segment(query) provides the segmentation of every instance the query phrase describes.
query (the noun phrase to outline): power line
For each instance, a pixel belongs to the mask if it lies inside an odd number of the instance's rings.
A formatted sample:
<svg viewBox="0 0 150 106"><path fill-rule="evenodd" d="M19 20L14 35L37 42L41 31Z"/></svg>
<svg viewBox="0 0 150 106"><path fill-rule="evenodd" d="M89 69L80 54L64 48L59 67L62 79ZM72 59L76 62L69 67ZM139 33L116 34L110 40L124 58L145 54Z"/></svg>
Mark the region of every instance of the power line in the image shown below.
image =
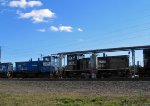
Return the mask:
<svg viewBox="0 0 150 106"><path fill-rule="evenodd" d="M97 39L100 37L94 37L88 40L84 41L84 43L89 42L93 40L95 40L95 42L102 41L105 39L111 38L110 37L110 35L115 32L117 31L117 32L120 30L116 30L114 31L113 31L110 33L111 32L104 34L109 36L107 36L101 37L102 40ZM67 47L75 44L79 44L79 42L77 42L73 40L74 41L72 41L69 43L63 44L65 45L58 46L54 46L55 44L56 43L52 44L54 49L55 48L58 47L56 48L63 47ZM21 51L21 52L24 52L22 53L20 54L32 54L31 50L32 52L33 50L32 49L30 50ZM135 28L137 26L149 24L150 23L142 23L144 24L140 24L132 26L126 27L129 28ZM147 29L143 29L138 31L127 33L128 34L140 32L142 31L149 30L150 28L145 28ZM6 47L9 51L11 49L15 51L20 51L20 50L19 49ZM20 55L15 53L17 52L14 52L14 55ZM40 50L42 49L38 50L39 51L46 51L44 50ZM46 47L48 46L43 46ZM51 47L50 49L52 49ZM81 45L81 42L80 43ZM41 52L40 53L41 55Z"/></svg>

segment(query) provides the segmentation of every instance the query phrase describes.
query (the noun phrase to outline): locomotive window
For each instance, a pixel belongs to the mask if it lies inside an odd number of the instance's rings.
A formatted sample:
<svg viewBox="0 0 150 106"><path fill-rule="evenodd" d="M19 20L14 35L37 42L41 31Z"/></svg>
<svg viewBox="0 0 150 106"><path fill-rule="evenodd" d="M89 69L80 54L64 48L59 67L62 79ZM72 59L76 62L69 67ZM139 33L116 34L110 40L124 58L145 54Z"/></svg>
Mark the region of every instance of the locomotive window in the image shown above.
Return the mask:
<svg viewBox="0 0 150 106"><path fill-rule="evenodd" d="M45 61L49 61L50 59L49 58L45 58Z"/></svg>
<svg viewBox="0 0 150 106"><path fill-rule="evenodd" d="M19 65L17 66L20 68L23 66Z"/></svg>
<svg viewBox="0 0 150 106"><path fill-rule="evenodd" d="M6 67L7 66L2 66L2 69L5 69Z"/></svg>
<svg viewBox="0 0 150 106"><path fill-rule="evenodd" d="M68 60L74 60L76 56L68 56Z"/></svg>

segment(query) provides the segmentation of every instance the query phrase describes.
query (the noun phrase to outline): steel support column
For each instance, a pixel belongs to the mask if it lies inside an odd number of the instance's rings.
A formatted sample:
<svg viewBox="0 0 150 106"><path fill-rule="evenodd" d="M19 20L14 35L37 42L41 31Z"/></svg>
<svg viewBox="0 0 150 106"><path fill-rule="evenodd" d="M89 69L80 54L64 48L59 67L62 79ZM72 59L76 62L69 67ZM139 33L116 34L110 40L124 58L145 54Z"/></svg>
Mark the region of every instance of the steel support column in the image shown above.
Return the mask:
<svg viewBox="0 0 150 106"><path fill-rule="evenodd" d="M133 49L131 50L132 54L132 60L133 72L134 78L135 76L136 69L135 64L135 50Z"/></svg>
<svg viewBox="0 0 150 106"><path fill-rule="evenodd" d="M96 71L97 67L97 55L94 53L93 53L90 59L91 66L90 64L91 70L91 74L92 78L96 78L96 73L97 69Z"/></svg>
<svg viewBox="0 0 150 106"><path fill-rule="evenodd" d="M64 68L66 64L65 63L66 62L65 59L65 54L63 57L64 59Z"/></svg>
<svg viewBox="0 0 150 106"><path fill-rule="evenodd" d="M59 55L58 59L59 57L58 62L59 69L60 68L62 68L62 63L63 55Z"/></svg>

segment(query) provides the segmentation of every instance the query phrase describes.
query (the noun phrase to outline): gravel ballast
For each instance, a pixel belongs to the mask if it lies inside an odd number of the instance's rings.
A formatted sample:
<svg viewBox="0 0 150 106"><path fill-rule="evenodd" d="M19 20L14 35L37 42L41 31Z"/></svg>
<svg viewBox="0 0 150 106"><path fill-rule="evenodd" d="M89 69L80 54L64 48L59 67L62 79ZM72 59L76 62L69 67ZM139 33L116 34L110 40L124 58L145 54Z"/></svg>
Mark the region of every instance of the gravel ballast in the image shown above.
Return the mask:
<svg viewBox="0 0 150 106"><path fill-rule="evenodd" d="M90 95L103 96L136 96L141 94L149 96L150 94L150 81L13 81L9 80L5 81L0 80L0 92L5 92L24 93L45 93L64 94L72 94L70 93L76 94L88 96Z"/></svg>

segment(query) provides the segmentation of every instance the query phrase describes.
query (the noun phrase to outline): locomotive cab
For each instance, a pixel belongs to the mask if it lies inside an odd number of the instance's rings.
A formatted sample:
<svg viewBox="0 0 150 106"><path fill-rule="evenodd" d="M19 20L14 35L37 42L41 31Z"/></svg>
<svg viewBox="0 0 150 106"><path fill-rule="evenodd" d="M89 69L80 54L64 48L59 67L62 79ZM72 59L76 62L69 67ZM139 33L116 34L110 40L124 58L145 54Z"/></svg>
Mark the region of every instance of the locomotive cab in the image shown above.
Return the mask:
<svg viewBox="0 0 150 106"><path fill-rule="evenodd" d="M71 55L67 55L67 64L65 72L66 76L68 76L70 78L76 78L74 77L79 78L88 78L89 76L88 72L89 74L89 68L90 58L85 58L85 55L81 54L69 54Z"/></svg>
<svg viewBox="0 0 150 106"><path fill-rule="evenodd" d="M13 64L11 63L0 63L0 77L7 77L7 73L12 73L13 71Z"/></svg>

